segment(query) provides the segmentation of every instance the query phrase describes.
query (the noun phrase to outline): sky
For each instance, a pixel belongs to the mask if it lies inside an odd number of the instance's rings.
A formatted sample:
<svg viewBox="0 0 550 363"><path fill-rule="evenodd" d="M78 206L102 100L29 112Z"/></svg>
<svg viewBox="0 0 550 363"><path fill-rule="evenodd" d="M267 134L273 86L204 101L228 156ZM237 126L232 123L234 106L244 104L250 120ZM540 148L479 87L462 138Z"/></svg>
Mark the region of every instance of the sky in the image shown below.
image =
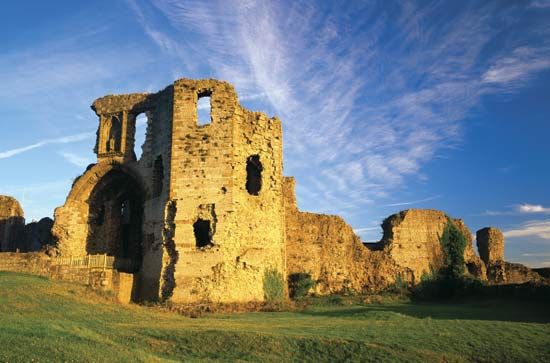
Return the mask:
<svg viewBox="0 0 550 363"><path fill-rule="evenodd" d="M506 259L535 267L550 267L550 0L444 1L356 1L153 0L23 1L3 3L0 23L0 194L12 195L21 202L27 221L53 215L53 210L64 203L72 182L95 158L93 151L98 120L90 106L95 99L107 94L158 91L179 78L217 78L233 83L243 106L281 118L284 130L284 174L297 178L297 199L301 210L343 215L365 242L380 240L382 219L407 208L441 209L456 218L463 218L473 232L488 225L500 228L506 235ZM143 141L144 123L139 123L137 139Z"/></svg>

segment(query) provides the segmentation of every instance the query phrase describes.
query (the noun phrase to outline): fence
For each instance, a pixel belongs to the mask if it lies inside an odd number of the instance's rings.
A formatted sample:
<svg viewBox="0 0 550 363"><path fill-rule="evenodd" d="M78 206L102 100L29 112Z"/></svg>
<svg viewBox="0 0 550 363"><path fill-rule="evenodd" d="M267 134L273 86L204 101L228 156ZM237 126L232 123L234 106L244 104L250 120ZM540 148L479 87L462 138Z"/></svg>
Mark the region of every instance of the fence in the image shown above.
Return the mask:
<svg viewBox="0 0 550 363"><path fill-rule="evenodd" d="M109 256L105 254L100 255L72 256L54 257L50 263L55 266L66 266L74 268L85 268L89 269L93 268L110 269L131 270L135 269L136 265L134 261L130 259L115 258L114 256Z"/></svg>

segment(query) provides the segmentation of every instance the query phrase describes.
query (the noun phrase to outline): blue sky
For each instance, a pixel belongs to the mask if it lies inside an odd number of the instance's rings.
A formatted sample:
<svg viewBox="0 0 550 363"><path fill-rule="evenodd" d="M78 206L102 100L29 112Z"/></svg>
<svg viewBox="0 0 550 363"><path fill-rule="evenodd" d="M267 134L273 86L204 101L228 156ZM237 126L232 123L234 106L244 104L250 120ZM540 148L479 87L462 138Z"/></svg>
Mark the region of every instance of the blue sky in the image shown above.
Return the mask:
<svg viewBox="0 0 550 363"><path fill-rule="evenodd" d="M178 78L218 78L234 83L243 106L281 117L284 126L285 174L296 176L300 209L343 215L365 241L377 241L381 235L380 222L388 215L407 208L435 208L464 219L473 232L483 226L497 226L506 232L506 259L531 265L550 267L550 1L334 1L178 1L174 0L82 1L21 1L3 4L0 25L0 194L14 195L22 202L28 220L51 216L55 207L63 204L73 179L95 160L92 152L98 119L89 107L93 100L105 94L158 91Z"/></svg>

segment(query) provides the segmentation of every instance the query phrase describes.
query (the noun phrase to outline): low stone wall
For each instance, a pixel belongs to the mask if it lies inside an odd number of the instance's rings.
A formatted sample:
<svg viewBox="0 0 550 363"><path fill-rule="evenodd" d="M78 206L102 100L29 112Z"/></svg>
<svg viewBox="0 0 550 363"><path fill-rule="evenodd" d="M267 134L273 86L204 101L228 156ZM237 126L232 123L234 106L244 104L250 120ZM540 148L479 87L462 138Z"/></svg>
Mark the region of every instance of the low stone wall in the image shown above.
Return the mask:
<svg viewBox="0 0 550 363"><path fill-rule="evenodd" d="M134 283L133 274L123 273L113 269L92 268L61 265L56 265L52 263L52 258L42 253L35 252L31 253L0 253L0 271L4 271L26 273L43 276L59 280L69 281L89 286L93 289L113 292L120 302L127 303L132 300L132 293L134 289Z"/></svg>
<svg viewBox="0 0 550 363"><path fill-rule="evenodd" d="M44 276L50 276L50 257L41 253L17 253L5 252L0 254L0 271L6 271L27 273Z"/></svg>

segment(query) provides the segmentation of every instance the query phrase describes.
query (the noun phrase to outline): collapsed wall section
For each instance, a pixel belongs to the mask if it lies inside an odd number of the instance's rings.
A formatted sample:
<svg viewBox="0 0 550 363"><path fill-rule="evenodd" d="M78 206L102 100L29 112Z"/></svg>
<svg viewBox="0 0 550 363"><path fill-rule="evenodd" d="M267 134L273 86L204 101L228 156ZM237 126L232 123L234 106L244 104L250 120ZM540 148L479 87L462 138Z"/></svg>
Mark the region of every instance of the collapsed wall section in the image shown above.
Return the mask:
<svg viewBox="0 0 550 363"><path fill-rule="evenodd" d="M401 278L405 283L409 278L410 272L405 268L400 267L383 251L372 251L366 248L353 230L341 217L303 212L298 210L295 197L295 179L290 177L284 177L284 195L286 234L287 268L289 276L296 273L309 273L313 279L317 281L316 293L325 294L347 291L364 292L382 290Z"/></svg>
<svg viewBox="0 0 550 363"><path fill-rule="evenodd" d="M413 272L415 284L419 282L423 274L430 274L443 266L444 258L440 240L446 225L449 219L445 213L437 210L431 210L409 209L390 216L383 223L383 237L380 243L388 253L399 265L410 268ZM486 275L485 267L480 259L475 253L472 246L472 234L461 219L451 219L452 223L459 229L467 240L467 244L464 253L465 262L467 270L472 275L485 279Z"/></svg>
<svg viewBox="0 0 550 363"><path fill-rule="evenodd" d="M502 231L495 227L486 227L476 231L476 241L479 254L487 269L487 275L489 282L497 284L519 284L529 282L540 282L546 280L536 272L529 268L521 264L508 262L504 260L504 254L505 240Z"/></svg>

